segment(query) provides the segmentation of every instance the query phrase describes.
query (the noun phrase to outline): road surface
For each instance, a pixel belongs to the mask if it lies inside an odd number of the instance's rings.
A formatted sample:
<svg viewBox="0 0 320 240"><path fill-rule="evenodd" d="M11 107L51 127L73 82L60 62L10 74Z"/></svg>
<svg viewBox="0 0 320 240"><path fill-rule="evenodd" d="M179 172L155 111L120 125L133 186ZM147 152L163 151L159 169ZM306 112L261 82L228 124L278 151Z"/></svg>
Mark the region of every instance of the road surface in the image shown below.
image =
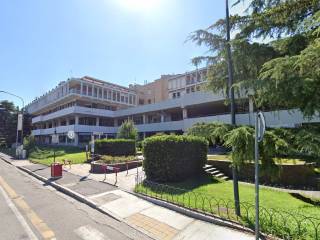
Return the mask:
<svg viewBox="0 0 320 240"><path fill-rule="evenodd" d="M150 238L125 224L103 214L61 193L39 181L0 159L0 239L10 240L29 239L52 239L71 240L75 239L90 240L120 240L133 239L146 240Z"/></svg>

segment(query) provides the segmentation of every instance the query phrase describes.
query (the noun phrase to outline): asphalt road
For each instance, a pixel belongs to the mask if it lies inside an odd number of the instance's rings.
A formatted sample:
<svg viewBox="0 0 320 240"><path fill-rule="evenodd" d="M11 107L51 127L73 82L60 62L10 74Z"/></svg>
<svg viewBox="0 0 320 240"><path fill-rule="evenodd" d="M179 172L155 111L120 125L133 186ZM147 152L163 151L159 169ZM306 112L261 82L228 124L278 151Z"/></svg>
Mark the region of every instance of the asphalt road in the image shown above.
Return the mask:
<svg viewBox="0 0 320 240"><path fill-rule="evenodd" d="M31 239L59 239L71 240L75 239L90 240L111 240L134 239L144 240L150 238L125 224L103 214L57 191L53 188L37 180L0 159L0 239L8 240Z"/></svg>

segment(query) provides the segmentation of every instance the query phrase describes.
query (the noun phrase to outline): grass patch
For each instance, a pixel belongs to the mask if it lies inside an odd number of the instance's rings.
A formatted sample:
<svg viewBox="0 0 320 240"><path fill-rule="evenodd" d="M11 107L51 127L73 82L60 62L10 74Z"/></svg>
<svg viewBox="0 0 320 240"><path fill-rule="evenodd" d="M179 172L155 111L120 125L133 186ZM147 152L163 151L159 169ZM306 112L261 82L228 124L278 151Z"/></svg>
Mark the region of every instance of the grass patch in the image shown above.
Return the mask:
<svg viewBox="0 0 320 240"><path fill-rule="evenodd" d="M222 182L205 175L204 176L178 183L165 183L170 187L163 187L160 185L154 185L146 183L138 185L135 190L138 192L172 202L182 206L195 209L213 214L231 220L237 221L252 227L254 222L254 187L246 184L239 184L240 198L242 205L242 214L243 218L238 219L234 213L233 208L233 186L231 181ZM317 223L320 223L320 208L296 198L285 192L277 191L269 189L260 189L260 205L266 209L274 209L278 212L284 213L286 217L284 221L279 215L274 215L273 223L263 219L267 216L266 212L261 211L262 217L262 226L263 231L269 233L273 233L283 238L289 231L292 240L303 231L306 237L302 239L314 239L313 230L314 228L310 222L305 226L302 224L299 234L297 225L294 221L294 217L302 215L318 218Z"/></svg>
<svg viewBox="0 0 320 240"><path fill-rule="evenodd" d="M81 150L80 148L74 147L36 147L29 155L29 160L36 163L40 163L45 165L49 165L53 163L54 149L56 152L56 162L60 162L62 163L64 159L67 159L71 161L71 164L77 164L86 162L86 155L85 151Z"/></svg>
<svg viewBox="0 0 320 240"><path fill-rule="evenodd" d="M306 161L302 159L296 158L274 158L275 163L279 165L302 165L306 163ZM231 161L231 156L229 155L208 155L208 160L223 161Z"/></svg>

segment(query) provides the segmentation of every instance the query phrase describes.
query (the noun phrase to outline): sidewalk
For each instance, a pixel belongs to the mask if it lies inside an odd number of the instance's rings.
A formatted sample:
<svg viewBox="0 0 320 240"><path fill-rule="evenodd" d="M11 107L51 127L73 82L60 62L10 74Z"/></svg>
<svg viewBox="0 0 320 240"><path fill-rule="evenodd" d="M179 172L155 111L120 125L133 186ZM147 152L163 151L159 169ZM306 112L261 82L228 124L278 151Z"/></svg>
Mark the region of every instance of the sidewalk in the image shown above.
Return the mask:
<svg viewBox="0 0 320 240"><path fill-rule="evenodd" d="M19 160L13 160L8 156L0 153L0 158L7 161L32 175L43 178L49 184L54 184L58 185L71 193L75 193L86 200L88 202L93 204L95 208L119 220L124 222L142 232L155 239L190 240L204 240L208 239L231 240L245 240L254 239L253 235L209 223L191 218L171 210L161 207L118 188L110 184L99 182L100 178L104 178L103 174L96 177L88 175L88 172L82 176L71 173L75 165L72 166L70 172L64 170L62 179L54 180L50 180L50 168L40 164L33 164L27 161ZM134 176L133 171L129 171L130 173L126 179L132 179ZM123 179L123 187L127 184Z"/></svg>

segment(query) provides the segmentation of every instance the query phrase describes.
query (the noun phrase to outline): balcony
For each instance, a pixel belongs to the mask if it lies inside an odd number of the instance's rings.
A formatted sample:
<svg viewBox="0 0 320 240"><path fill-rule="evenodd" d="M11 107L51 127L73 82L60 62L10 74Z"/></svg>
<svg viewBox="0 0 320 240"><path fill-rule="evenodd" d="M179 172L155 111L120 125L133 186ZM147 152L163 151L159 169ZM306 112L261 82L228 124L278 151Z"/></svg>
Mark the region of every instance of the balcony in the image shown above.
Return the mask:
<svg viewBox="0 0 320 240"><path fill-rule="evenodd" d="M80 114L93 116L110 117L114 117L114 112L109 110L101 109L90 108L78 106L74 106L72 107L66 108L49 114L32 118L32 124L39 122L49 121L50 120L74 114Z"/></svg>

